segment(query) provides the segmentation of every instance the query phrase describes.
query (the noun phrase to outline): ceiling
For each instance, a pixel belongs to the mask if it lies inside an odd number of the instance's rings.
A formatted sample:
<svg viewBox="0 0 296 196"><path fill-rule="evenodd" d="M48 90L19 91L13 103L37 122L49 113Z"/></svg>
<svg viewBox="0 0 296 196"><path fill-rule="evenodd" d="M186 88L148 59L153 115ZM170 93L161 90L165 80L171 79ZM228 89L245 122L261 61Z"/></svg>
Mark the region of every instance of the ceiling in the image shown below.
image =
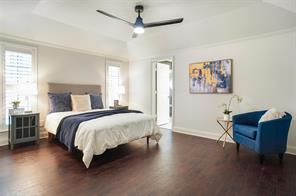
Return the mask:
<svg viewBox="0 0 296 196"><path fill-rule="evenodd" d="M0 0L0 33L54 44L96 52L107 55L116 56L122 58L129 58L129 53L134 51L129 47L142 42L142 49L149 40L157 41L167 37L169 41L168 45L173 45L176 40L177 47L188 47L190 40L183 43L179 43L184 37L193 36L192 31L197 31L197 35L204 37L208 34L216 35L213 32L213 25L219 25L221 22L231 26L250 20L255 26L242 32L236 31L222 39L229 39L236 38L239 34L243 36L254 33L260 33L277 29L268 27L272 26L280 28L287 28L293 26L292 22L283 26L277 24L282 22L276 19L278 15L283 20L295 19L296 9L296 5L295 0L82 0ZM132 28L124 23L107 17L96 12L95 9L100 9L132 22L135 22L136 14L133 7L138 4L144 5L144 12L142 15L144 22L151 22L181 17L185 18L183 23L164 27L160 27L149 29L137 39L131 39ZM267 27L257 29L258 22L256 18L248 14L253 13L263 25L262 16L265 21ZM275 17L276 23L268 21L268 16ZM201 44L193 38L193 44ZM201 28L205 35L200 35ZM224 17L228 21L221 21Z"/></svg>
<svg viewBox="0 0 296 196"><path fill-rule="evenodd" d="M175 27L175 30L168 32L170 30L164 29L161 33L150 35L145 38L134 39L128 43L129 59L137 59L150 58L162 56L169 54L174 54L173 52L180 49L200 46L213 45L230 41L237 40L265 35L270 35L271 33L280 32L295 31L296 27L296 13L275 5L268 3L262 2L247 6L216 16L210 17L200 21L179 27ZM156 43L162 43L160 44L154 44Z"/></svg>
<svg viewBox="0 0 296 196"><path fill-rule="evenodd" d="M152 22L156 21L182 17L185 18L183 25L198 21L206 18L225 13L243 6L249 5L259 1L255 0L235 0L237 1L229 0L206 0L148 0L144 1L126 0L86 0L82 1L64 0L43 0L38 3L34 9L33 13L50 19L86 30L98 33L123 41L127 41L131 40L132 28L124 23L107 17L94 11L100 9L125 19L134 23L137 15L134 10L134 6L138 4L144 5L144 11L142 15L144 22ZM161 27L148 30L150 35L160 31L167 27Z"/></svg>

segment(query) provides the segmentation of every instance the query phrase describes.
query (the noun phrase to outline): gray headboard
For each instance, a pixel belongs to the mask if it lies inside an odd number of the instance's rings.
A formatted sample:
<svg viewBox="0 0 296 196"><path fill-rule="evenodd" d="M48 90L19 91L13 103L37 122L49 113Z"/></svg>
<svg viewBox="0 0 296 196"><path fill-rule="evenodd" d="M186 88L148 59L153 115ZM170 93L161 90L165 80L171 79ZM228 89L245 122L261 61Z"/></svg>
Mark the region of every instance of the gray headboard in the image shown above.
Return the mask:
<svg viewBox="0 0 296 196"><path fill-rule="evenodd" d="M101 95L101 85L95 85L77 84L72 84L54 83L48 83L48 92L55 93L70 92L73 94L81 95L87 93L100 93Z"/></svg>

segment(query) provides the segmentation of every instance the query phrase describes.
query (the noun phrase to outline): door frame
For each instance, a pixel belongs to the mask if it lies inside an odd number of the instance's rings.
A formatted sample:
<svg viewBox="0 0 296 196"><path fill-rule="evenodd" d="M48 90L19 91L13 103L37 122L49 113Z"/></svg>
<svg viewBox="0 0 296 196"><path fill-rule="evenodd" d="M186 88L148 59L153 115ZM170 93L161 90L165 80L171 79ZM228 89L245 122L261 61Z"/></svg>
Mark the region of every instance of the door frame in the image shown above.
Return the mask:
<svg viewBox="0 0 296 196"><path fill-rule="evenodd" d="M151 103L152 109L151 107L151 112L155 120L157 121L157 117L156 106L157 108L156 93L156 67L158 62L164 61L168 60L172 62L172 86L173 84L172 91L172 125L171 129L173 130L173 128L175 124L175 60L174 56L167 56L169 57L164 57L156 58L151 61L151 69L152 75L151 73L152 78L151 93Z"/></svg>

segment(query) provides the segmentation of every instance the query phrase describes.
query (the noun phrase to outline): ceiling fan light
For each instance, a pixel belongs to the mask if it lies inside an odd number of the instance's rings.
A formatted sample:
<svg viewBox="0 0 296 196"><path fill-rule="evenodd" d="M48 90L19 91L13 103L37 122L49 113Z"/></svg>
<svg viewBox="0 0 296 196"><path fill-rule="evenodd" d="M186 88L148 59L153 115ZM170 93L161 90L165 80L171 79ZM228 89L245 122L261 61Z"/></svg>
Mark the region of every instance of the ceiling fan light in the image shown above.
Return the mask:
<svg viewBox="0 0 296 196"><path fill-rule="evenodd" d="M140 26L136 27L138 26L134 27L134 33L139 34L143 34L145 30L144 29L144 28Z"/></svg>
<svg viewBox="0 0 296 196"><path fill-rule="evenodd" d="M139 34L143 34L145 30L144 29L143 19L139 16L138 16L135 23L134 28L134 33Z"/></svg>

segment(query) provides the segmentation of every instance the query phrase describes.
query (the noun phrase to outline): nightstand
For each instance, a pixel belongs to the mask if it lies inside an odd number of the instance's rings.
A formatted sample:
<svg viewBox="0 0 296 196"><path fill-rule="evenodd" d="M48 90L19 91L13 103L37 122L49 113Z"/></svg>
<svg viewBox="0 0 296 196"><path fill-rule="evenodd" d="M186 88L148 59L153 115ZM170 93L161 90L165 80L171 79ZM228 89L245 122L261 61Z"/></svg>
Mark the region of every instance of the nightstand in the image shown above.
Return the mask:
<svg viewBox="0 0 296 196"><path fill-rule="evenodd" d="M128 106L125 106L120 105L116 106L112 106L108 107L111 109L120 110L128 110Z"/></svg>
<svg viewBox="0 0 296 196"><path fill-rule="evenodd" d="M17 144L27 142L36 141L37 145L39 142L39 113L25 113L21 114L13 114L9 115L8 140L10 147L10 149L13 149L15 144Z"/></svg>

